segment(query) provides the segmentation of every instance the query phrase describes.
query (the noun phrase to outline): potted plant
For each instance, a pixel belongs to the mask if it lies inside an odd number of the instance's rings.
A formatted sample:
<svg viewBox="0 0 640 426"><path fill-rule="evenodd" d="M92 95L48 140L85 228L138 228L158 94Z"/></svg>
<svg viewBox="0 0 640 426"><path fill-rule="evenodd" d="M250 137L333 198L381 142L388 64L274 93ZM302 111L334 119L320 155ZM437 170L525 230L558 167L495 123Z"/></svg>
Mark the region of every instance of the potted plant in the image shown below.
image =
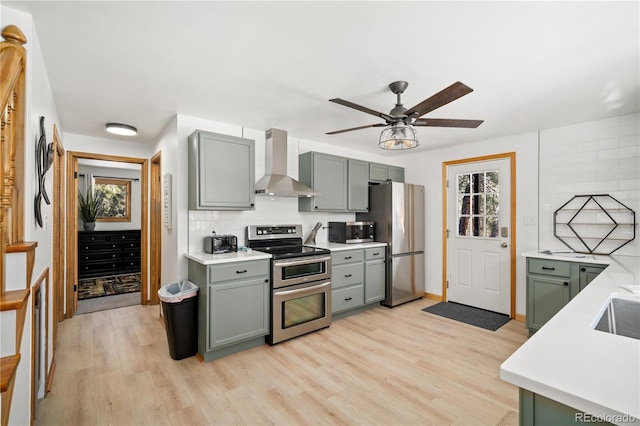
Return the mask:
<svg viewBox="0 0 640 426"><path fill-rule="evenodd" d="M89 187L84 195L81 191L78 191L78 208L79 216L83 223L84 231L94 231L96 219L101 216L104 210L103 202L104 198L104 193L98 190L95 194Z"/></svg>

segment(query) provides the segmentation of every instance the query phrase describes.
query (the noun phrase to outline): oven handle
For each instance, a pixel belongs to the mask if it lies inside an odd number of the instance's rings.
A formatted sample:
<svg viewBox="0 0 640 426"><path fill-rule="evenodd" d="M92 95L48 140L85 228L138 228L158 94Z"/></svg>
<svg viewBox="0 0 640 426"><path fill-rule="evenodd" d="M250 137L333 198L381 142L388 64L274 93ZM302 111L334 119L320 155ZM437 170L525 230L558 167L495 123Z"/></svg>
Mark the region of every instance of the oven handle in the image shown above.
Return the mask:
<svg viewBox="0 0 640 426"><path fill-rule="evenodd" d="M293 266L300 265L317 262L318 261L327 261L331 260L331 255L327 256L313 256L305 257L293 260L288 260L284 259L278 260L274 260L274 266Z"/></svg>
<svg viewBox="0 0 640 426"><path fill-rule="evenodd" d="M317 291L317 290L325 288L331 286L331 281L327 281L318 285L318 284L306 286L304 288L300 288L291 290L286 290L282 291L278 290L274 291L274 296L285 296L292 295L305 292L309 292L309 290Z"/></svg>

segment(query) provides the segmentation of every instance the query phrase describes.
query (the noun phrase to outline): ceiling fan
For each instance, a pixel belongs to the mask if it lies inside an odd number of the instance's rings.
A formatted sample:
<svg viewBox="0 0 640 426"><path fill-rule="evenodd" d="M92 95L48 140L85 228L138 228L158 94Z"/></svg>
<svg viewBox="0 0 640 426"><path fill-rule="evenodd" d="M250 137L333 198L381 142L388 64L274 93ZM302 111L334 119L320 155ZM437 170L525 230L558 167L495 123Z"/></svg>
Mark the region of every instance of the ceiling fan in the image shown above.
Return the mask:
<svg viewBox="0 0 640 426"><path fill-rule="evenodd" d="M412 126L477 128L484 120L450 119L420 118L425 114L445 105L473 91L474 90L459 81L453 84L409 109L405 108L401 101L401 95L409 85L406 81L397 81L389 84L389 88L397 97L396 105L388 114L373 110L339 98L330 99L329 101L382 118L385 123L372 124L325 133L331 135L356 130L374 127L387 127L381 134L379 146L384 149L406 149L418 146L418 142L415 137L415 131Z"/></svg>

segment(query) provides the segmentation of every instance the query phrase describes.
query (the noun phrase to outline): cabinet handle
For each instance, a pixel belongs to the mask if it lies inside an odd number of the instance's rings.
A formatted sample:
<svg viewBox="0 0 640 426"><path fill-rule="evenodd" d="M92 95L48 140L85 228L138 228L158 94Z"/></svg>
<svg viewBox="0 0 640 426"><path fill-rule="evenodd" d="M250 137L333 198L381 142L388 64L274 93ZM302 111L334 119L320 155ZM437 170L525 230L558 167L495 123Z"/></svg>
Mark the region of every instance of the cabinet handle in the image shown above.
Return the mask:
<svg viewBox="0 0 640 426"><path fill-rule="evenodd" d="M542 269L545 270L555 270L555 267L549 267L543 266Z"/></svg>
<svg viewBox="0 0 640 426"><path fill-rule="evenodd" d="M345 256L344 259L347 260L352 258L352 256Z"/></svg>
<svg viewBox="0 0 640 426"><path fill-rule="evenodd" d="M122 239L125 239L125 236L121 236Z"/></svg>
<svg viewBox="0 0 640 426"><path fill-rule="evenodd" d="M314 206L315 209L318 209L318 206Z"/></svg>
<svg viewBox="0 0 640 426"><path fill-rule="evenodd" d="M381 254L379 252L375 252L374 254L373 252L373 256L377 256Z"/></svg>
<svg viewBox="0 0 640 426"><path fill-rule="evenodd" d="M264 282L267 283L269 282L269 279L265 279Z"/></svg>
<svg viewBox="0 0 640 426"><path fill-rule="evenodd" d="M348 278L352 276L352 274L345 274L345 277Z"/></svg>
<svg viewBox="0 0 640 426"><path fill-rule="evenodd" d="M586 267L585 269L584 267L580 269L582 271L580 272L585 272L586 271Z"/></svg>
<svg viewBox="0 0 640 426"><path fill-rule="evenodd" d="M245 273L247 272L246 268L245 270L240 270L242 271L237 270L236 273L238 274Z"/></svg>
<svg viewBox="0 0 640 426"><path fill-rule="evenodd" d="M352 297L350 297L346 298L343 300L348 301L352 300Z"/></svg>
<svg viewBox="0 0 640 426"><path fill-rule="evenodd" d="M563 282L564 286L568 286L569 284L569 282L565 282L567 281Z"/></svg>

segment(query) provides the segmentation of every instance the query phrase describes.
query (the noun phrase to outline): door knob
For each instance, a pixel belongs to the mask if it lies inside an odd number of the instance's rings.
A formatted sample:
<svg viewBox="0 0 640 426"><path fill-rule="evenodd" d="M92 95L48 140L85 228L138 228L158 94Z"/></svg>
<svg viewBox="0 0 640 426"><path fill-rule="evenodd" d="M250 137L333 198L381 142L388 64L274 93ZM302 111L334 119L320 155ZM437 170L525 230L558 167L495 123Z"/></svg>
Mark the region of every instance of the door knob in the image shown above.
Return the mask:
<svg viewBox="0 0 640 426"><path fill-rule="evenodd" d="M501 245L501 247L505 248L509 246L508 245L506 242L503 242Z"/></svg>

